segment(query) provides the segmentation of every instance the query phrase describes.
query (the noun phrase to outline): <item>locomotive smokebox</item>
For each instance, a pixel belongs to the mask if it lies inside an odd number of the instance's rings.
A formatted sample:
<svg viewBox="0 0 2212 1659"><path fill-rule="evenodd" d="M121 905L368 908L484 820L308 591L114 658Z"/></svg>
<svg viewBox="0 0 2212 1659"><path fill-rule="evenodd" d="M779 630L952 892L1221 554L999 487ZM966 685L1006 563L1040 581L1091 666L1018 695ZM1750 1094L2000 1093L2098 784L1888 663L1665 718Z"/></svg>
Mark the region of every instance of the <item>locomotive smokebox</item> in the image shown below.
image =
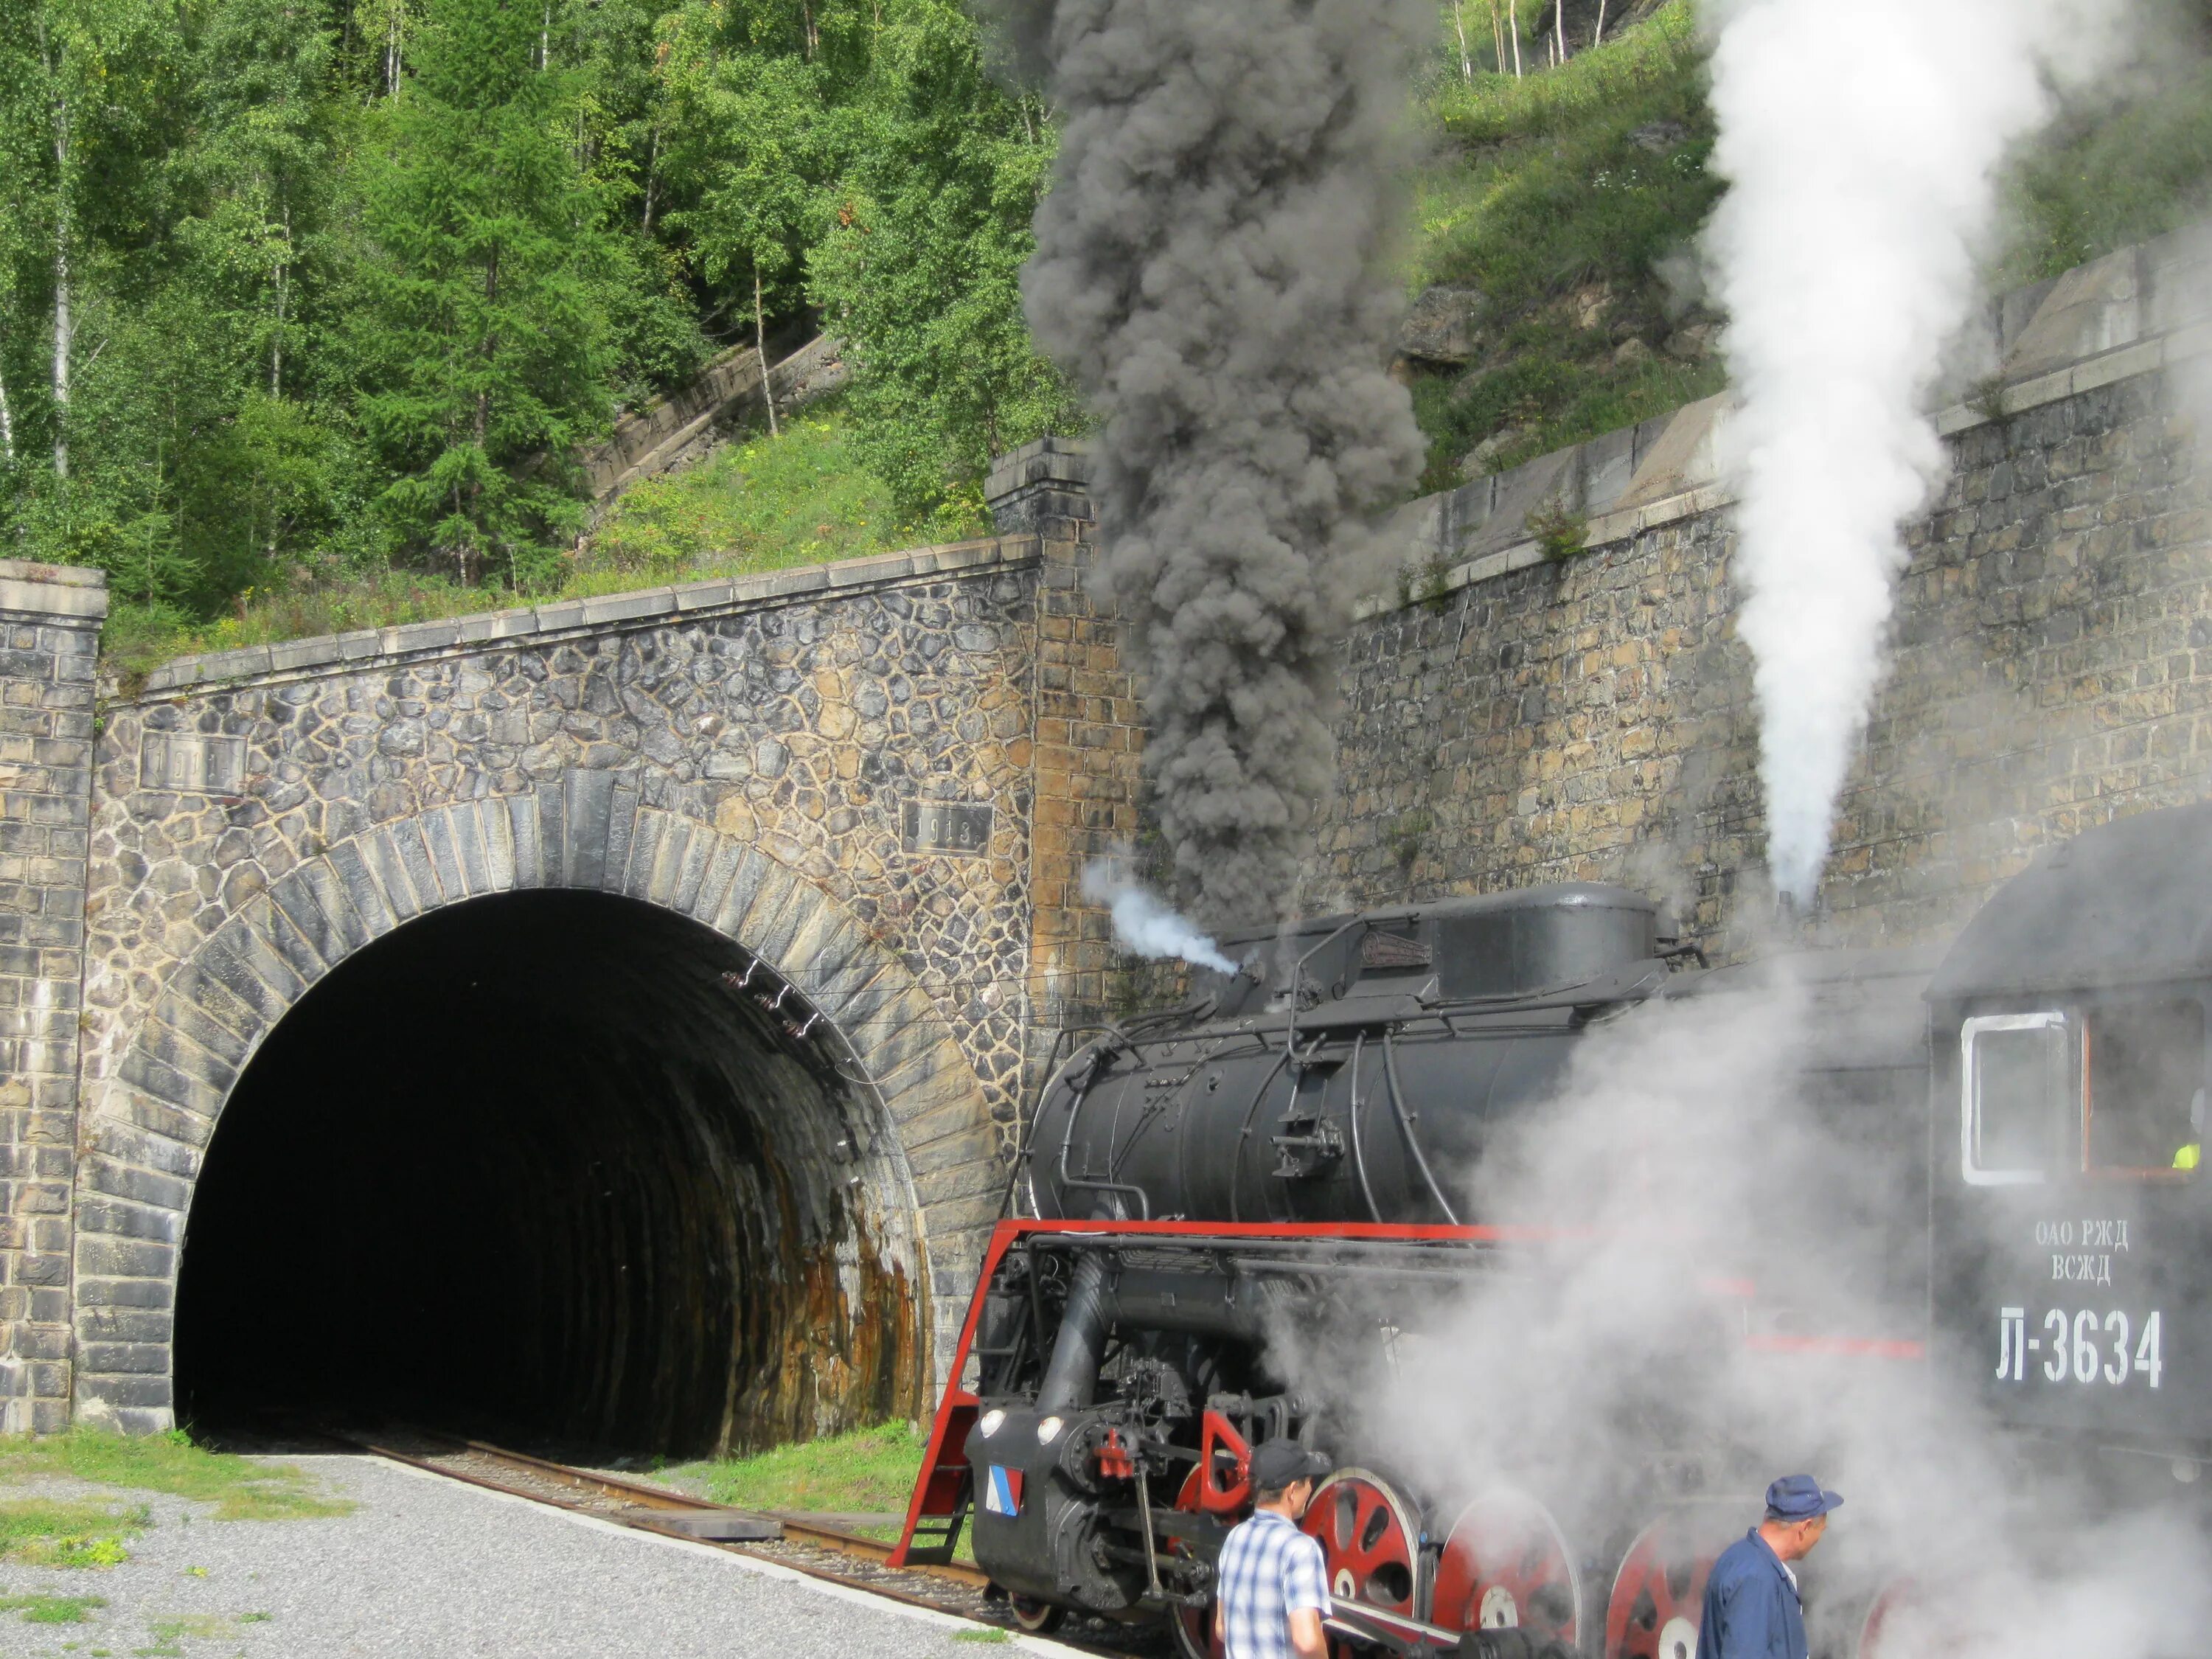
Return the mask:
<svg viewBox="0 0 2212 1659"><path fill-rule="evenodd" d="M1492 1127L1552 1095L1571 1055L1574 1036L1594 1017L1647 996L1668 976L1656 906L1642 896L1608 885L1573 884L1323 918L1224 939L1224 952L1246 964L1238 974L1194 971L1190 1005L1133 1023L1081 1050L1048 1085L1027 1142L1024 1191L1030 1212L1045 1218L1422 1223L1456 1221L1466 1205L1462 1185Z"/></svg>

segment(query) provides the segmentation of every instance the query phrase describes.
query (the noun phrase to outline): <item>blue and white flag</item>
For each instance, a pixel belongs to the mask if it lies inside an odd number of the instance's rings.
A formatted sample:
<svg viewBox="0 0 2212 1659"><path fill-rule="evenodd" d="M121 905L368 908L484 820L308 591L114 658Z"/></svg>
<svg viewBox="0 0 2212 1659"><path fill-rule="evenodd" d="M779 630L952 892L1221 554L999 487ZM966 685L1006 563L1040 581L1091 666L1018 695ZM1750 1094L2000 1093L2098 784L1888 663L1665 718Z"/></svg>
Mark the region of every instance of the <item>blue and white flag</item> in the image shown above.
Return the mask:
<svg viewBox="0 0 2212 1659"><path fill-rule="evenodd" d="M984 1506L988 1512L1010 1517L1018 1517L1021 1511L1023 1473L993 1464L988 1469Z"/></svg>

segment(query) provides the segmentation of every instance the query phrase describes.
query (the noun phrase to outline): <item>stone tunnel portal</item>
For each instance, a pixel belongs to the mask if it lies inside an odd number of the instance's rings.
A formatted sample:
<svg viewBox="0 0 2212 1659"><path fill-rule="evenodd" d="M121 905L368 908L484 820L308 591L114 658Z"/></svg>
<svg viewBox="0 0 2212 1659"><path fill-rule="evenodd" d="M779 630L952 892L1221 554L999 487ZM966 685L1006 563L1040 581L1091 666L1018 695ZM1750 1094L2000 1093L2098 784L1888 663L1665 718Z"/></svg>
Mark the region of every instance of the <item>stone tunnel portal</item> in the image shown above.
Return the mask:
<svg viewBox="0 0 2212 1659"><path fill-rule="evenodd" d="M927 1384L926 1282L903 1161L879 1100L836 1032L808 1012L766 965L704 925L626 897L540 890L477 898L410 922L337 967L279 1022L237 1084L217 1124L187 1217L178 1291L174 1381L180 1420L215 1431L292 1413L465 1428L533 1441L681 1455L766 1443L918 1412Z"/></svg>

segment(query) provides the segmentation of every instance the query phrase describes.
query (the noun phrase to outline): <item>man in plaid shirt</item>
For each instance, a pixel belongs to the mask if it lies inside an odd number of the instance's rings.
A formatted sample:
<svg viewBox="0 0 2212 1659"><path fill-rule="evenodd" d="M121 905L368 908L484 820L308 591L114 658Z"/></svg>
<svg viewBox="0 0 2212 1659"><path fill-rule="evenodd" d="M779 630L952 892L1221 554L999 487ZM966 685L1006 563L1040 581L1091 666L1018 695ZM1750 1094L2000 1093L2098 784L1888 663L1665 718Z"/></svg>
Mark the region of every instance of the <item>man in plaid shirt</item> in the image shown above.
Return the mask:
<svg viewBox="0 0 2212 1659"><path fill-rule="evenodd" d="M1231 1659L1327 1659L1323 1620L1332 1609L1320 1543L1300 1530L1297 1524L1311 1498L1316 1480L1331 1468L1326 1458L1285 1437L1264 1442L1252 1452L1248 1468L1255 1504L1255 1513L1226 1537L1218 1562L1215 1634Z"/></svg>

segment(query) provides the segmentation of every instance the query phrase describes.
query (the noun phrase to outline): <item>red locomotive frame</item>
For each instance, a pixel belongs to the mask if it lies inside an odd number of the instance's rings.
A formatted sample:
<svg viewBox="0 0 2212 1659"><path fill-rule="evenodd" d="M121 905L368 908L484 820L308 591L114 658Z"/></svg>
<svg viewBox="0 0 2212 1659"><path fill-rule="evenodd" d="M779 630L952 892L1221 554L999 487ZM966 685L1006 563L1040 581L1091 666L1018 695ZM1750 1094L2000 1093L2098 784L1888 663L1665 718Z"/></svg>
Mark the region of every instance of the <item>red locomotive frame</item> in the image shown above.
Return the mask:
<svg viewBox="0 0 2212 1659"><path fill-rule="evenodd" d="M950 1559L952 1528L967 1511L972 1495L972 1474L964 1453L965 1441L981 1408L978 1397L961 1384L988 1289L1007 1251L1024 1237L1054 1234L1131 1238L1213 1238L1256 1242L1291 1240L1402 1243L1532 1243L1573 1236L1565 1230L1512 1226L1373 1224L1217 1223L1180 1221L1114 1222L1012 1219L998 1223L987 1249L938 1408L901 1537L889 1560L892 1566ZM924 1540L918 1551L915 1534L933 1521L943 1522L944 1542ZM1243 1495L1240 1483L1232 1506L1241 1505Z"/></svg>

